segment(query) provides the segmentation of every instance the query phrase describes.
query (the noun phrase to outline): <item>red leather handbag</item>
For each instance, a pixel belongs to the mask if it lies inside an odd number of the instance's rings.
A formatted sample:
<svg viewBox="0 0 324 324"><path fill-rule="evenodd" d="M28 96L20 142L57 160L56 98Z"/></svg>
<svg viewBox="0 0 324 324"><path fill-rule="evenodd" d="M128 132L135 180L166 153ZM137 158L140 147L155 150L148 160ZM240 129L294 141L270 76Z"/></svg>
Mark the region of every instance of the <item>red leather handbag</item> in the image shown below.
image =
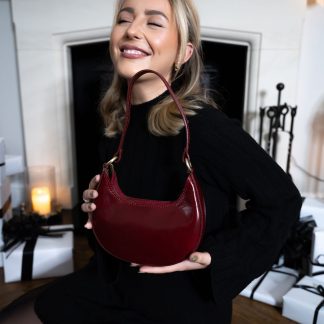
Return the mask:
<svg viewBox="0 0 324 324"><path fill-rule="evenodd" d="M99 243L108 253L122 260L143 265L163 266L178 263L188 258L191 253L197 249L205 228L205 205L202 193L190 162L189 151L189 131L187 119L178 100L167 81L157 72L150 70L142 70L133 77L128 84L125 123L117 152L111 160L104 164L98 189L98 196L94 201L96 209L93 213L92 223L94 233ZM131 99L132 89L135 81L145 73L153 73L161 78L176 104L183 119L186 132L186 143L183 155L184 164L187 168L188 174L182 191L177 200L173 201L162 201L141 199L127 196L123 193L118 184L117 175L114 169L114 164L119 162L122 157L122 149L127 129L130 121Z"/></svg>

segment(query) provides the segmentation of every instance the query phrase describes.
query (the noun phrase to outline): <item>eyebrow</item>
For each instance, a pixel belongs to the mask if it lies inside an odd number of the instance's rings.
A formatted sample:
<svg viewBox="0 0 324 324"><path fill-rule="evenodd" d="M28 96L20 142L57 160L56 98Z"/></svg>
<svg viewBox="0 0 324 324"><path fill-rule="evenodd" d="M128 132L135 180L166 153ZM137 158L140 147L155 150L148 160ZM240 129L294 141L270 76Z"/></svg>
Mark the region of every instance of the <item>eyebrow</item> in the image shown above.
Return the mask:
<svg viewBox="0 0 324 324"><path fill-rule="evenodd" d="M168 21L169 21L168 17L161 11L157 10L145 10L145 15L151 16L155 15L159 15L163 17ZM119 12L119 15L122 12L127 12L132 14L136 13L135 12L134 8L130 7L124 7L126 8L122 8Z"/></svg>

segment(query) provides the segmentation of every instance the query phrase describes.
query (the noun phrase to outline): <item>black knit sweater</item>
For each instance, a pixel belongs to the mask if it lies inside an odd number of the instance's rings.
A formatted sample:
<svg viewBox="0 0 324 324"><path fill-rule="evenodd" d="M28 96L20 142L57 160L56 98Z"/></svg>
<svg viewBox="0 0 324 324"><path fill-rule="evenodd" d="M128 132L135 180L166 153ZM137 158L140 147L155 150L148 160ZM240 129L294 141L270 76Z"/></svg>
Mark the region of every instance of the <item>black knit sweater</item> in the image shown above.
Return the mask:
<svg viewBox="0 0 324 324"><path fill-rule="evenodd" d="M207 251L211 254L212 262L208 268L200 273L196 272L192 277L198 276L206 296L210 293L215 303L229 301L239 293L251 280L260 275L273 264L293 224L298 219L301 202L300 194L290 179L283 171L266 153L241 127L239 123L226 117L220 110L205 106L194 116L188 117L191 137L190 148L191 161L203 191L206 203L207 215L206 233L198 251ZM121 189L128 195L141 198L165 200L176 199L181 190L186 174L181 158L185 142L185 138L183 129L178 136L160 137L149 134L147 126L147 114L160 97L152 101L132 107L130 125L126 136L122 159L117 166L117 172ZM98 248L98 263L103 276L112 279L118 274L111 275L111 268L119 268L112 265L119 262ZM101 148L101 154L103 161L109 160L117 150L119 137L112 139L104 138ZM246 201L246 208L236 214L230 211L230 202L233 192ZM136 288L142 288L139 283Z"/></svg>

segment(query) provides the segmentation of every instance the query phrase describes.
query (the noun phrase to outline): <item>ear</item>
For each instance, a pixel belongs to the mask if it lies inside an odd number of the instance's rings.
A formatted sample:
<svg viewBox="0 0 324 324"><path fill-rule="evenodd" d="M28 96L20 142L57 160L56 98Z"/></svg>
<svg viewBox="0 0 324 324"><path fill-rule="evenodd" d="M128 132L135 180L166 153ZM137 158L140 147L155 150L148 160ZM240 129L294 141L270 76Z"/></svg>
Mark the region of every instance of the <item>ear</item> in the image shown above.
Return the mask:
<svg viewBox="0 0 324 324"><path fill-rule="evenodd" d="M187 43L185 54L182 64L186 63L191 57L193 53L194 48L193 47L192 43L188 42L190 43Z"/></svg>

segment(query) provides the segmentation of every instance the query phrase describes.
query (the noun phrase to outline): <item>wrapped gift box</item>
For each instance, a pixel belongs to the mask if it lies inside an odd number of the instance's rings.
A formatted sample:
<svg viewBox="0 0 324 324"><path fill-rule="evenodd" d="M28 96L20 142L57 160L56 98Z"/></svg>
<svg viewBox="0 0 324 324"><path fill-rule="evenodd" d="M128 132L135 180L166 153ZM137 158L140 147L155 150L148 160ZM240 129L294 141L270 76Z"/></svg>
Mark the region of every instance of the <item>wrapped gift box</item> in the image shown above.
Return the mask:
<svg viewBox="0 0 324 324"><path fill-rule="evenodd" d="M4 253L3 257L5 282L11 282L25 280L62 276L73 272L73 225L57 225L48 227L52 230L68 229L70 230L56 233L55 234L61 233L61 237L38 236L38 238L34 241L27 241Z"/></svg>
<svg viewBox="0 0 324 324"><path fill-rule="evenodd" d="M324 272L324 229L316 228L315 227L313 234L312 246L311 253L311 257L312 263L317 263L321 265L318 265L310 264L310 269L309 274L316 277L315 279L324 283L324 274L316 274L319 272Z"/></svg>
<svg viewBox="0 0 324 324"><path fill-rule="evenodd" d="M5 155L5 165L6 167L5 172L6 176L10 176L24 172L25 168L24 166L23 157L20 155Z"/></svg>
<svg viewBox="0 0 324 324"><path fill-rule="evenodd" d="M0 137L0 185L2 185L6 176L5 163L5 144L4 139Z"/></svg>
<svg viewBox="0 0 324 324"><path fill-rule="evenodd" d="M310 276L305 276L297 283L297 287L293 287L283 298L283 308L282 315L286 317L299 323L318 323L316 324L324 323L324 307L320 307L320 304L324 301L324 296L320 293L324 294L324 289L321 285L321 283L314 278L308 277ZM315 316L317 307L318 308L317 321L313 321ZM305 287L303 289L302 287L296 288L302 285Z"/></svg>
<svg viewBox="0 0 324 324"><path fill-rule="evenodd" d="M298 280L298 271L296 270L285 267L279 267L273 269L256 279L251 282L240 294L241 295L270 305L277 306L282 306L283 297L291 288Z"/></svg>
<svg viewBox="0 0 324 324"><path fill-rule="evenodd" d="M3 223L4 221L8 221L12 216L11 196L11 192L10 183L8 178L5 178L4 182L0 185L0 267L4 266L3 265L3 256L1 251L3 244L3 240L2 231Z"/></svg>
<svg viewBox="0 0 324 324"><path fill-rule="evenodd" d="M0 267L4 266L3 265L3 253L2 251L4 244L2 237L2 232L3 222L1 218L0 221Z"/></svg>
<svg viewBox="0 0 324 324"><path fill-rule="evenodd" d="M301 218L306 217L312 215L317 225L317 227L322 228L324 229L324 200L314 198L310 198L306 197L304 201L301 209L300 216Z"/></svg>

